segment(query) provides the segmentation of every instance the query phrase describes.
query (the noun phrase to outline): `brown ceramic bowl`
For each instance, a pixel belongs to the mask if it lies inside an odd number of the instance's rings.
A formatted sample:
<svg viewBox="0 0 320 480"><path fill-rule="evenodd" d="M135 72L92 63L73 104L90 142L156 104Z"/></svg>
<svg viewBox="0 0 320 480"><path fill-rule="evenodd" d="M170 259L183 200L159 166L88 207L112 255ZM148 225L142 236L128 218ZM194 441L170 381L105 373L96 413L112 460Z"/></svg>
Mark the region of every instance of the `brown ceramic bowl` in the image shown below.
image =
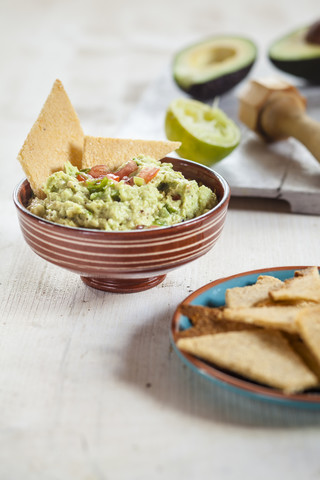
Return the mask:
<svg viewBox="0 0 320 480"><path fill-rule="evenodd" d="M29 183L26 179L19 183L14 192L14 199L22 232L27 243L35 253L50 262L80 275L85 284L100 290L125 293L142 291L155 286L163 280L168 272L198 258L208 252L219 238L225 221L230 195L229 185L220 175L201 165L187 160L165 157L163 161L171 162L176 170L181 171L185 177L202 183L215 190L219 201L216 207L197 218L171 226L152 229L115 232L109 232L84 228L76 228L60 225L40 218L30 213L26 208L32 193Z"/></svg>

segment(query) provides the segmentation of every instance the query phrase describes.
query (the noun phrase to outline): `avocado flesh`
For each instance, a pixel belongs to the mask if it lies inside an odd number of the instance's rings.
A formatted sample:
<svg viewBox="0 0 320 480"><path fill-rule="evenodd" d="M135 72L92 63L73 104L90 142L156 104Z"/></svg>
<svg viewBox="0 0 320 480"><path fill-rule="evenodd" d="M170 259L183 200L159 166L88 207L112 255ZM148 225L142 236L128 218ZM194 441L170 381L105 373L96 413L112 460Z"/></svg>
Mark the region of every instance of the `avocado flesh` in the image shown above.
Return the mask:
<svg viewBox="0 0 320 480"><path fill-rule="evenodd" d="M215 37L187 48L179 52L175 57L173 64L173 72L174 80L181 89L199 100L206 100L222 94L231 89L247 75L254 64L257 54L256 46L249 40L241 37Z"/></svg>
<svg viewBox="0 0 320 480"><path fill-rule="evenodd" d="M320 83L320 44L311 43L306 40L306 36L308 31L308 27L304 27L278 40L271 45L268 55L271 62L279 69L285 72L308 80L316 83Z"/></svg>

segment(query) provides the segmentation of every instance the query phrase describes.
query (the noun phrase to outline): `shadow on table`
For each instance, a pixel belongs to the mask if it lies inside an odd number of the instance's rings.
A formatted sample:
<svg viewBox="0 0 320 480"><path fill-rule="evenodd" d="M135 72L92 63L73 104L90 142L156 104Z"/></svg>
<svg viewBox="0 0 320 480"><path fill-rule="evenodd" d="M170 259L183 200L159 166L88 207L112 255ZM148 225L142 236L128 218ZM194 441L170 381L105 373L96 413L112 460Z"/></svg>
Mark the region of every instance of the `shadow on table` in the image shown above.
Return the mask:
<svg viewBox="0 0 320 480"><path fill-rule="evenodd" d="M257 197L231 197L229 207L229 209L233 210L250 211L273 212L280 213L290 213L291 211L290 205L287 201L280 199L265 198Z"/></svg>
<svg viewBox="0 0 320 480"><path fill-rule="evenodd" d="M123 361L116 373L122 381L132 384L166 408L170 407L189 416L193 415L217 422L244 426L272 428L290 428L320 426L320 409L311 409L299 407L290 407L263 400L251 398L215 384L195 373L183 364L174 351L169 340L169 325L168 321L172 316L172 312L161 312L156 318L150 319L136 329L129 342L123 350Z"/></svg>

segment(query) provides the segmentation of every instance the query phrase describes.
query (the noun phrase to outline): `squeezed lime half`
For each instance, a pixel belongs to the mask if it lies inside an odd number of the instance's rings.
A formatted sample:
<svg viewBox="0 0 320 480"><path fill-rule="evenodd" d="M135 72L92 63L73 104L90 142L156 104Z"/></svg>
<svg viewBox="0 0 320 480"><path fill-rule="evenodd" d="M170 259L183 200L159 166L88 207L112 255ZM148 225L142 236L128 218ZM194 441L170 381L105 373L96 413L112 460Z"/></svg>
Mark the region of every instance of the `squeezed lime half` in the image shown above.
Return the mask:
<svg viewBox="0 0 320 480"><path fill-rule="evenodd" d="M172 101L168 108L165 119L165 130L167 138L172 141L177 141L181 142L181 147L176 151L180 156L208 166L212 165L226 157L236 148L240 141L241 135L239 127L220 109L216 107L211 107L206 104L196 100L180 98Z"/></svg>

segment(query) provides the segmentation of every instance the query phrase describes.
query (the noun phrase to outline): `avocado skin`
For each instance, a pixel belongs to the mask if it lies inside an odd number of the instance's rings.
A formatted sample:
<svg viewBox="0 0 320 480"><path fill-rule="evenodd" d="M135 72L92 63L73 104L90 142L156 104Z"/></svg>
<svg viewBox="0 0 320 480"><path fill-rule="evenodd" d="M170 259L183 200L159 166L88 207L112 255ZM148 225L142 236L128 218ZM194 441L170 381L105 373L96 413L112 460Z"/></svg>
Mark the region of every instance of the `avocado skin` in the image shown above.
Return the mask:
<svg viewBox="0 0 320 480"><path fill-rule="evenodd" d="M268 51L268 57L271 63L278 69L295 76L303 78L314 84L320 84L320 20L308 26L304 26L297 29L273 42Z"/></svg>
<svg viewBox="0 0 320 480"><path fill-rule="evenodd" d="M208 81L201 83L194 84L188 88L184 88L179 85L180 88L187 93L192 97L200 101L205 101L210 100L227 92L233 88L241 81L246 77L253 66L254 62L251 63L251 64L241 69L236 71Z"/></svg>
<svg viewBox="0 0 320 480"><path fill-rule="evenodd" d="M295 76L303 78L307 80L311 83L320 84L320 58L293 60L277 60L269 56L269 59L274 66L280 70Z"/></svg>

